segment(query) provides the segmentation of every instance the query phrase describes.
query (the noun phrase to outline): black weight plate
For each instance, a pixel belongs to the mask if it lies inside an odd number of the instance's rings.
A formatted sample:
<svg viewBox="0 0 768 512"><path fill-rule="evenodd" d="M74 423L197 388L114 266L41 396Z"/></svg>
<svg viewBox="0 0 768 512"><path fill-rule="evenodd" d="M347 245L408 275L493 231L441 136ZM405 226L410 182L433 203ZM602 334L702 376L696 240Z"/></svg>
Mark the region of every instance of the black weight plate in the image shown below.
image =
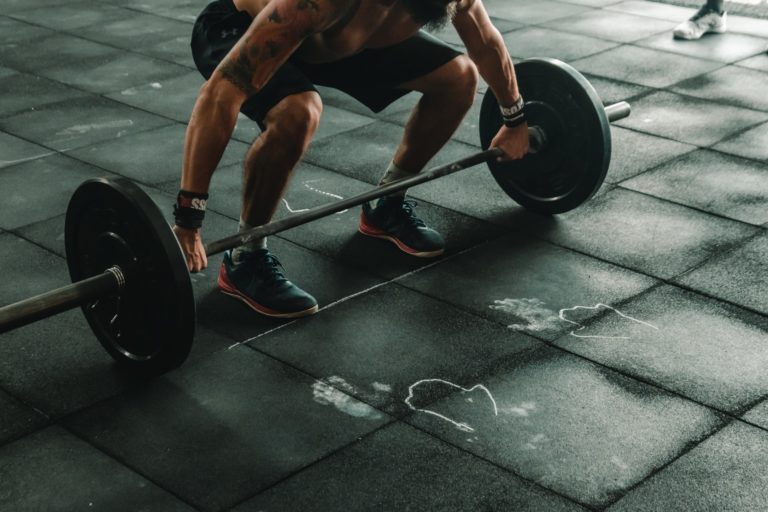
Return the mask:
<svg viewBox="0 0 768 512"><path fill-rule="evenodd" d="M494 177L503 190L515 201L532 211L548 214L562 213L578 207L595 194L602 184L610 162L611 148L610 126L602 102L591 84L574 68L556 59L528 59L515 65L518 85L526 103L526 117L529 126L541 126L547 134L547 144L539 153L526 155L522 160L501 163L491 160L488 165ZM502 121L497 101L490 90L485 94L480 115L480 136L483 149L487 149L502 125Z"/></svg>
<svg viewBox="0 0 768 512"><path fill-rule="evenodd" d="M156 205L138 186L124 179L95 179L84 182L73 195L68 206L65 224L65 243L70 276L74 282L100 273L117 264L125 273L126 283L120 295L104 297L83 307L84 314L94 333L113 358L133 371L150 374L159 374L180 365L188 355L194 338L195 322L195 304L191 282L184 257L175 236Z"/></svg>

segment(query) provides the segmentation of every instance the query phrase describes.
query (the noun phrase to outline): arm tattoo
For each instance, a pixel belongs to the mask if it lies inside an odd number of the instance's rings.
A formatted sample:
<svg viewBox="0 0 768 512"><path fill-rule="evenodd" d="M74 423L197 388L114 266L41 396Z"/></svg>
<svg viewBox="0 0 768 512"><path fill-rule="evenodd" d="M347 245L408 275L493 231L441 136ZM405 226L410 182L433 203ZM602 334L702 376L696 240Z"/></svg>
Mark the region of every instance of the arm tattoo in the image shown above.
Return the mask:
<svg viewBox="0 0 768 512"><path fill-rule="evenodd" d="M252 78L253 74L252 67L252 62L243 49L240 53L237 59L230 59L225 61L222 65L220 70L224 78L230 82L250 97L258 92L252 84ZM255 50L251 48L251 53Z"/></svg>
<svg viewBox="0 0 768 512"><path fill-rule="evenodd" d="M276 7L273 12L270 14L268 18L270 22L278 24L283 23L283 19L280 15Z"/></svg>

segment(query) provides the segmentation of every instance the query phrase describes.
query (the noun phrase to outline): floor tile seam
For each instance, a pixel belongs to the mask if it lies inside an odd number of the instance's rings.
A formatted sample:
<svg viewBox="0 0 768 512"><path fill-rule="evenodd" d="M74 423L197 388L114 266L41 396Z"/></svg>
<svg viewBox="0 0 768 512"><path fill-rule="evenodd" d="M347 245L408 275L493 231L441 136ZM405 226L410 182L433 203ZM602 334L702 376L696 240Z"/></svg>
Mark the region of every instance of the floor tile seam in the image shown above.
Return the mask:
<svg viewBox="0 0 768 512"><path fill-rule="evenodd" d="M729 217L724 214L706 210L693 205L687 204L671 199L657 196L651 193L625 186L623 182L615 184L615 187L627 192L635 193L640 195L658 200L665 203L683 207L690 210L712 217L731 222L741 225L743 227L748 227L752 229L758 228L759 229L762 224L755 224L731 217ZM647 171L636 175L639 176L649 171Z"/></svg>
<svg viewBox="0 0 768 512"><path fill-rule="evenodd" d="M706 298L727 304L734 307L754 314L763 317L768 317L768 314L752 308L748 306L736 303L727 299L707 294L701 291L684 285L677 281L689 272L694 270L715 259L726 253L722 252L709 257L676 275L667 278L649 273L644 270L630 267L619 262L612 261L577 248L543 238L525 231L518 231L514 228L509 228L511 233L507 234L520 234L525 236L529 236L537 240L565 250L570 251L630 272L653 279L663 284L683 289ZM757 231L741 240L745 244L764 233L768 228L767 224L762 230L758 227ZM730 249L738 249L738 244Z"/></svg>
<svg viewBox="0 0 768 512"><path fill-rule="evenodd" d="M686 20L684 19L679 19L671 20L668 18L657 15L646 14L642 14L638 12L629 12L616 9L611 9L609 8L625 2L622 0L620 2L602 7L600 8L613 12L617 12L631 14L638 16L666 21L673 23L679 23ZM677 4L672 4L661 1L651 0L646 0L647 3L652 3L667 6L686 8L687 7ZM756 37L753 33L735 30L729 27L727 32ZM751 16L747 16L744 14L733 15L735 16L746 17L759 20L764 19ZM689 7L691 15L695 13L696 6Z"/></svg>
<svg viewBox="0 0 768 512"><path fill-rule="evenodd" d="M4 170L39 159L56 155L61 155L85 164L89 166L101 169L113 175L121 175L112 170L107 169L99 165L87 162L69 153L81 150L105 143L113 142L116 138L115 137L97 141L91 141L81 145L76 145L62 149L55 148L42 141L35 141L21 134L17 134L4 130L1 132L6 133L23 141L49 150L51 152L38 157L32 157L16 163L2 167L0 170ZM176 124L184 124L177 121L154 114L158 117L165 119L169 122L155 126L147 127L131 132L129 136L144 134L151 131L167 128ZM136 180L134 180L142 184L147 184Z"/></svg>
<svg viewBox="0 0 768 512"><path fill-rule="evenodd" d="M187 125L188 121L184 122L161 113L155 112L144 107L131 104L124 102L119 99L110 96L121 92L126 89L112 91L98 92L89 91L75 84L68 84L57 79L40 75L35 72L16 70L18 74L41 78L83 94L70 98L57 100L35 105L34 107L15 111L8 114L0 114L0 120L8 119L15 116L22 115L33 109L39 109L42 107L49 107L61 105L77 100L93 98L97 98L124 107L149 114L178 124ZM185 75L183 73L176 76L168 78L168 80L179 78ZM129 88L141 87L148 84L140 84Z"/></svg>
<svg viewBox="0 0 768 512"><path fill-rule="evenodd" d="M677 154L670 157L637 173L616 182L605 182L611 184L615 188L620 188L634 192L637 192L622 185L623 184L636 178L647 175L664 167L685 159L687 157L698 151L708 149L703 147L689 144L690 148L683 153ZM632 130L635 133L639 133L645 135L645 133ZM652 196L657 199L662 199L655 196ZM608 172L610 173L610 168Z"/></svg>
<svg viewBox="0 0 768 512"><path fill-rule="evenodd" d="M576 35L588 37L599 40L616 44L617 46L598 52L589 57L593 57L611 50L615 50L622 46L633 45L639 41L668 32L668 30L663 30L644 35L640 38L629 40L622 40L608 39L592 33L582 32L577 32L572 29L560 27L556 29L545 26L550 23L566 21L573 17L573 15L563 17L545 21L530 25L539 28L551 30L561 31L572 35ZM591 12L604 11L614 13L616 12L597 7L591 10ZM584 14L589 11L585 11L578 14ZM636 16L629 13L625 13L631 16Z"/></svg>
<svg viewBox="0 0 768 512"><path fill-rule="evenodd" d="M467 248L452 254L446 255L437 260L390 279L381 281L371 286L348 295L323 306L318 311L318 313L332 308L354 298L367 294L385 286L392 285L399 285L399 281L458 257L471 250L491 242L487 241L471 248ZM244 345L254 349L253 342L272 333L299 322L307 319L297 318L284 323L280 324L273 328L244 340L238 341L224 350L230 350L238 346ZM226 337L235 341L231 336L225 335Z"/></svg>
<svg viewBox="0 0 768 512"><path fill-rule="evenodd" d="M31 26L48 30L55 34L67 36L107 47L125 53L133 54L151 58L162 61L166 63L189 69L195 69L190 66L181 64L171 59L159 56L149 55L135 49L122 47L118 46L113 43L95 40L81 35L73 31L72 32L62 29L55 29L27 20L22 20L15 18L11 18L15 21L23 23ZM141 11L133 11L168 19L174 19L166 17L159 16ZM172 38L167 40L158 42L157 44L173 40ZM97 22L87 27L95 26L100 23ZM24 42L36 41L37 37L30 40ZM190 26L190 39L191 37L191 24ZM122 5L117 7L124 8ZM87 28L85 27L79 27L78 30L81 28Z"/></svg>
<svg viewBox="0 0 768 512"><path fill-rule="evenodd" d="M567 337L567 333L560 334L553 340L549 340L534 333L521 333L522 334L539 341L548 347L575 357L618 374L630 380L636 381L657 389L665 393L695 404L724 416L739 419L736 414L685 395L681 392L666 387L661 383L654 382L639 375L634 375L623 370L609 365L569 349L557 343ZM438 301L442 302L473 316L502 326L506 326L503 322L484 317L477 312L463 305L451 303L439 297L414 289L416 292ZM666 285L675 286L669 283L657 282L633 295L627 297L614 303L618 308L637 300L659 288ZM583 326L588 327L606 316L609 312L604 312L584 320ZM694 290L687 290L694 294L702 295ZM490 373L488 377L493 378L496 374ZM732 305L739 309L745 309L737 305Z"/></svg>
<svg viewBox="0 0 768 512"><path fill-rule="evenodd" d="M734 424L734 418L729 419L724 418L707 432L702 435L701 439L689 441L683 447L680 451L664 463L657 467L652 469L647 475L636 482L624 491L620 496L613 500L611 500L603 510L607 511L644 484L673 465L673 464L704 443L708 440L726 429L729 425ZM736 422L739 418L735 418Z"/></svg>
<svg viewBox="0 0 768 512"><path fill-rule="evenodd" d="M199 507L182 495L171 489L158 480L128 462L106 447L102 447L95 443L88 437L79 433L76 429L72 428L63 421L60 421L58 426L74 437L115 462L127 470L149 482L157 488L166 493L198 512L205 512L205 510Z"/></svg>
<svg viewBox="0 0 768 512"><path fill-rule="evenodd" d="M454 448L476 459L484 462L511 475L535 488L542 490L546 493L555 495L590 511L596 512L600 512L600 509L586 503L581 502L574 498L552 488L548 487L544 484L521 474L517 471L487 457L470 451L465 447L455 442L443 438L421 426L416 424L403 421L404 423L444 444Z"/></svg>
<svg viewBox="0 0 768 512"><path fill-rule="evenodd" d="M712 73L720 71L728 67L734 66L731 64L727 64L719 68L703 73L689 77L662 88L664 92L680 96L686 99L702 102L711 103L721 106L731 108L736 108L742 110L746 110L751 112L763 114L765 118L750 127L754 127L759 124L765 123L768 119L768 105L763 109L752 106L747 106L734 102L730 102L725 99L697 96L687 92L675 89L687 81L702 78ZM764 73L766 81L768 81L768 73ZM712 144L721 143L722 139Z"/></svg>
<svg viewBox="0 0 768 512"><path fill-rule="evenodd" d="M403 423L399 420L394 418L381 425L359 436L352 441L341 445L329 451L317 459L297 468L280 478L276 481L267 485L256 492L248 495L244 498L232 505L227 507L225 510L232 512L238 507L278 486L283 483L335 457L342 452L345 451L371 437L380 431L398 424Z"/></svg>

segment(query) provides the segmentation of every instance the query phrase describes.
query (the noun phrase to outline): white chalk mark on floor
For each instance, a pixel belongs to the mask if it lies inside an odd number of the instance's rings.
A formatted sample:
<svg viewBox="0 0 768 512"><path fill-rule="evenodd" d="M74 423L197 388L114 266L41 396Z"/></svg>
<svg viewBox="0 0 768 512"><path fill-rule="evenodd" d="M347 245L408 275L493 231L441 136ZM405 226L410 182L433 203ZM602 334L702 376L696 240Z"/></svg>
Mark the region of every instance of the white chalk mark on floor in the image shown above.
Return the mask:
<svg viewBox="0 0 768 512"><path fill-rule="evenodd" d="M373 420L381 419L382 415L379 411L367 404L359 401L351 396L355 392L355 388L341 377L336 376L332 376L326 379L315 381L312 386L313 396L314 401L323 405L332 405L340 411L351 416Z"/></svg>
<svg viewBox="0 0 768 512"><path fill-rule="evenodd" d="M570 332L572 336L580 338L611 339L629 339L632 337L626 336L614 336L592 335L582 335L576 333L586 328L586 326L578 322L568 319L564 316L566 311L587 310L597 310L601 308L610 309L622 317L629 320L646 326L658 330L660 329L656 326L651 324L627 315L616 309L606 304L599 303L594 306L576 306L569 308L564 308L560 310L559 315L560 319L570 324L578 326L578 328Z"/></svg>
<svg viewBox="0 0 768 512"><path fill-rule="evenodd" d="M373 381L372 386L375 391L384 393L388 393L392 391L392 387L390 385L378 382L374 382Z"/></svg>
<svg viewBox="0 0 768 512"><path fill-rule="evenodd" d="M284 204L287 210L291 213L300 213L305 212L310 210L307 208L296 210L292 209L288 202L283 197L282 201Z"/></svg>
<svg viewBox="0 0 768 512"><path fill-rule="evenodd" d="M62 136L82 135L91 131L96 130L122 128L133 126L134 122L130 119L125 119L121 120L116 120L99 123L76 125L57 132L57 136Z"/></svg>
<svg viewBox="0 0 768 512"><path fill-rule="evenodd" d="M535 411L536 407L535 403L531 402L525 402L518 406L507 408L502 411L516 416L523 417L528 417L530 412Z"/></svg>
<svg viewBox="0 0 768 512"><path fill-rule="evenodd" d="M418 386L425 383L441 383L462 391L463 392L472 392L476 390L480 390L486 393L493 405L494 409L494 414L498 417L498 407L494 398L488 389L483 384L478 384L470 388L465 388L456 384L440 379L424 379L412 384L409 388L409 393L404 402L411 410L425 413L439 418L452 424L458 429L465 432L474 432L474 428L465 423L456 421L435 411L427 409L421 409L414 406L411 401L414 397L414 389Z"/></svg>
<svg viewBox="0 0 768 512"><path fill-rule="evenodd" d="M320 181L318 178L314 180L308 180L303 182L303 186L309 190L316 193L329 197L340 200L344 199L342 196L321 190L314 187L309 184L314 183ZM282 200L287 210L291 213L300 213L305 212L311 210L308 208L294 210L289 204L286 199L283 198ZM349 210L347 209L335 213L338 215L345 213Z"/></svg>
<svg viewBox="0 0 768 512"><path fill-rule="evenodd" d="M508 325L508 328L520 331L539 332L549 329L558 329L559 319L555 311L546 307L546 303L536 298L524 298L518 299L506 298L502 300L495 300L493 305L488 306L490 309L500 311L521 319L527 323L516 323Z"/></svg>

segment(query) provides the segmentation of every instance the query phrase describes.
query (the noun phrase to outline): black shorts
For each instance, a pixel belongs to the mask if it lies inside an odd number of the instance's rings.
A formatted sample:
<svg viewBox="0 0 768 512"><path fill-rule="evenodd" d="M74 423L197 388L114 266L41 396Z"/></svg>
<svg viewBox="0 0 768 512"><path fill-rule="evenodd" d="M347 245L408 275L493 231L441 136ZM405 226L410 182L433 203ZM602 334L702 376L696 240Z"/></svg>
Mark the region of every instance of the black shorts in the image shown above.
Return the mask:
<svg viewBox="0 0 768 512"><path fill-rule="evenodd" d="M447 44L425 32L421 31L414 36L400 43L386 48L368 49L352 56L334 62L319 64L309 64L292 57L279 69L262 89L243 104L241 111L261 126L268 111L286 97L301 92L316 91L315 84L338 89L352 96L374 112L378 112L410 91L397 87L401 84L432 72L461 54ZM218 65L249 27L252 19L246 12L237 11L232 0L215 0L206 7L197 19L194 26L191 45L195 64L207 80Z"/></svg>

